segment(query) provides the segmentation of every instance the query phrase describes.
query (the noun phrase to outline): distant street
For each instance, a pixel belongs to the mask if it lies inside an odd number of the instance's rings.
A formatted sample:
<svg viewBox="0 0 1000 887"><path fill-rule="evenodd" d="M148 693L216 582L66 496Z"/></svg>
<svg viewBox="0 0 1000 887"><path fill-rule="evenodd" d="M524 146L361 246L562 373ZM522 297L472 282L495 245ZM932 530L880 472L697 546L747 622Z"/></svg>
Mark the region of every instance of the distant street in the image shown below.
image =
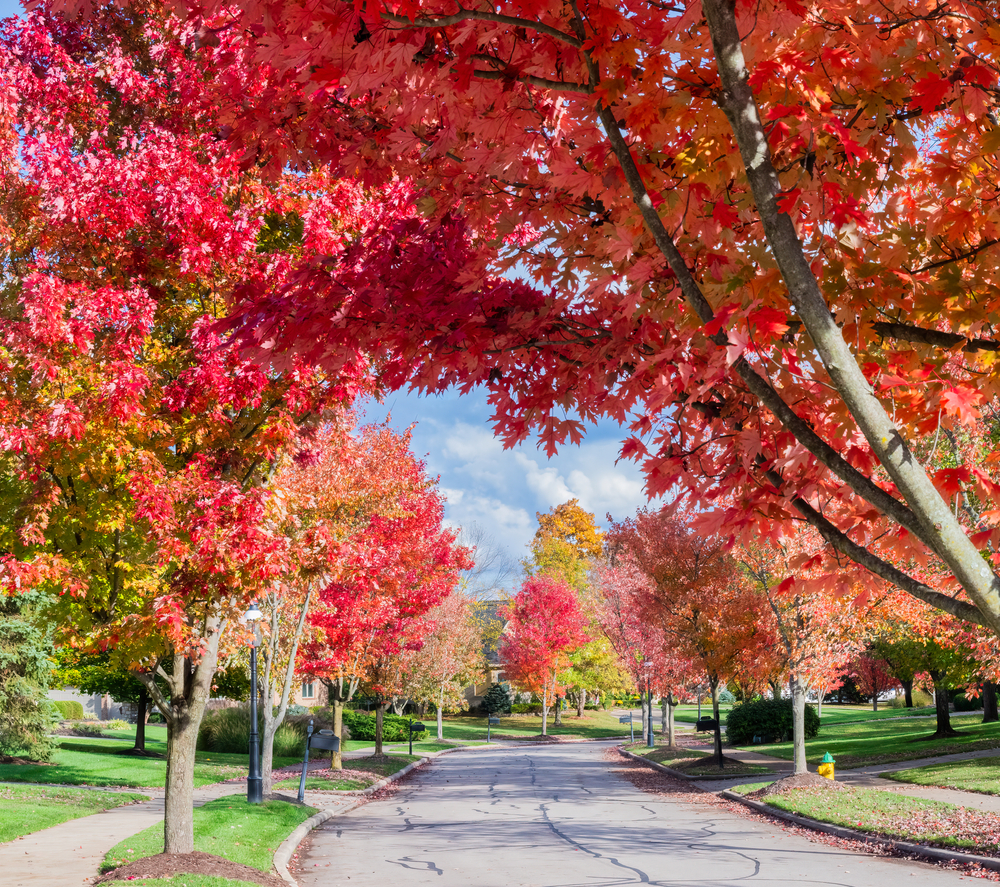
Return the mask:
<svg viewBox="0 0 1000 887"><path fill-rule="evenodd" d="M351 882L367 885L466 887L613 887L635 884L670 885L842 885L846 887L886 887L905 878L905 884L944 886L970 883L958 874L917 862L883 859L842 851L703 804L666 798L642 792L613 772L614 767L602 758L605 744L581 743L537 748L458 753L441 757L386 801L372 802L350 814L330 820L302 844L302 887L330 887Z"/></svg>

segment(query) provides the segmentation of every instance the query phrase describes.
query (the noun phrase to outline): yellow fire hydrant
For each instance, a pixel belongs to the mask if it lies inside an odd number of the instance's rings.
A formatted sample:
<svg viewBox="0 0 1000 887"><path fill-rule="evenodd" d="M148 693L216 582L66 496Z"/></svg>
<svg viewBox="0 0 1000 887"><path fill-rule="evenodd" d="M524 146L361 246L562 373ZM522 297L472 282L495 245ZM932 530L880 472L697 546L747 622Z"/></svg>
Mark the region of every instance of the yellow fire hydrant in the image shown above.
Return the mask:
<svg viewBox="0 0 1000 887"><path fill-rule="evenodd" d="M835 779L835 761L832 757L829 752L826 752L819 766L817 771L820 776L833 780Z"/></svg>

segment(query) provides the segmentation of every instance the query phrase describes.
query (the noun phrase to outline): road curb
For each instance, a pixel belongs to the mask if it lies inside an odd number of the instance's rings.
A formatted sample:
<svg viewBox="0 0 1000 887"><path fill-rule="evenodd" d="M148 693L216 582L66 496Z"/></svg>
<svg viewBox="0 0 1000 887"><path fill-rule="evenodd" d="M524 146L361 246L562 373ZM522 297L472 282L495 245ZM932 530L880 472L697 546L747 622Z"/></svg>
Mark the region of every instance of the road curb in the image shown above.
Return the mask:
<svg viewBox="0 0 1000 887"><path fill-rule="evenodd" d="M721 781L743 778L740 774L732 774L715 776L707 775L690 775L666 766L657 762L648 760L644 756L640 756L626 750L619 745L618 749L619 753L648 767L659 770L667 774L691 783L716 780ZM758 776L763 777L774 774L762 774L743 774L748 777Z"/></svg>
<svg viewBox="0 0 1000 887"><path fill-rule="evenodd" d="M723 790L719 796L744 805L760 813L790 822L811 830L833 835L841 838L879 845L902 851L908 854L937 861L950 861L978 865L994 871L1000 871L1000 858L990 857L938 848L895 839L874 836L843 827L823 822L775 808L766 804L745 797L728 790Z"/></svg>

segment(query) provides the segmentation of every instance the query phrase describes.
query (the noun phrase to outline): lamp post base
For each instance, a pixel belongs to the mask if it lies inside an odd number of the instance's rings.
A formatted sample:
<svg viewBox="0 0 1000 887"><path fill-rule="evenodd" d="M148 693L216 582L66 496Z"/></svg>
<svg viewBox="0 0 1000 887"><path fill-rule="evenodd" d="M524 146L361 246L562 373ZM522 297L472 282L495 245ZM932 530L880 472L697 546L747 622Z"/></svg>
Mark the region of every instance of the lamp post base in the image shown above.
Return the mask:
<svg viewBox="0 0 1000 887"><path fill-rule="evenodd" d="M247 799L249 804L259 804L263 802L263 781L261 777L249 777L247 784Z"/></svg>

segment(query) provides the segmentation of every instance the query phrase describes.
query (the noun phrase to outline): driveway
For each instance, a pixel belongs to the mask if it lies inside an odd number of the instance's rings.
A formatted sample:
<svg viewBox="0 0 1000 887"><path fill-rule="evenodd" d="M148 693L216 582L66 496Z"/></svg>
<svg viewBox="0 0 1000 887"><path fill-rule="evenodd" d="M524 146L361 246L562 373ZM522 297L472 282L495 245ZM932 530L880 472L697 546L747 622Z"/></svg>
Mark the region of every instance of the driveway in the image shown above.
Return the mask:
<svg viewBox="0 0 1000 887"><path fill-rule="evenodd" d="M605 743L578 743L527 749L475 751L446 755L421 770L390 797L328 821L303 844L300 859L302 887L331 887L335 884L456 887L615 887L634 884L675 885L839 885L846 887L883 887L905 877L906 884L940 887L967 882L959 874L914 861L881 859L813 842L763 822L734 815L716 806L658 796L637 790L603 758Z"/></svg>

